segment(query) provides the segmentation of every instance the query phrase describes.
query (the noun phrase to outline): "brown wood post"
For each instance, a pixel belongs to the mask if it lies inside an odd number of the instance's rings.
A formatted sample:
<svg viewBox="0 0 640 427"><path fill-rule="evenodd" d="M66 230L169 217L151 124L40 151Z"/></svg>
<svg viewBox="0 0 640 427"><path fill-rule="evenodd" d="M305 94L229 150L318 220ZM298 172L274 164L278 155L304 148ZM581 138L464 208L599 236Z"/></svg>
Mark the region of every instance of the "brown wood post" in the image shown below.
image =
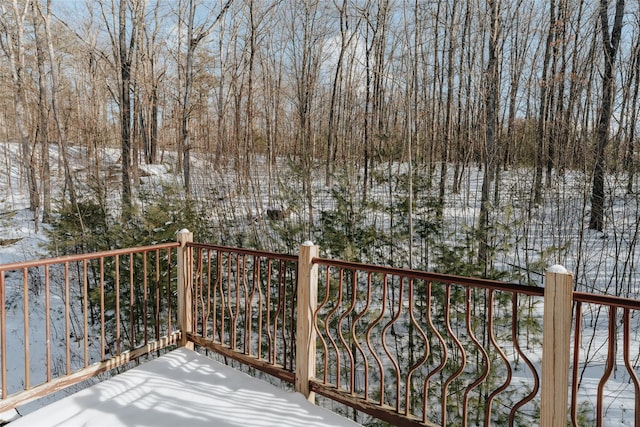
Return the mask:
<svg viewBox="0 0 640 427"><path fill-rule="evenodd" d="M573 275L560 265L554 265L547 270L545 278L544 304L541 395L541 411L540 426L547 427L566 427L568 418L569 370L570 364L571 342L570 338L572 323Z"/></svg>
<svg viewBox="0 0 640 427"><path fill-rule="evenodd" d="M181 331L180 346L193 349L193 342L187 342L187 332L192 332L192 291L193 287L192 264L192 250L185 245L189 242L193 242L193 233L185 229L181 229L177 234L177 240L180 244L177 253L177 310L178 324Z"/></svg>
<svg viewBox="0 0 640 427"><path fill-rule="evenodd" d="M315 377L316 351L316 332L313 319L317 304L318 266L313 264L312 259L318 256L319 247L308 240L300 246L298 265L297 304L296 351L295 390L305 395L310 402L315 403L315 393L310 391L309 380Z"/></svg>

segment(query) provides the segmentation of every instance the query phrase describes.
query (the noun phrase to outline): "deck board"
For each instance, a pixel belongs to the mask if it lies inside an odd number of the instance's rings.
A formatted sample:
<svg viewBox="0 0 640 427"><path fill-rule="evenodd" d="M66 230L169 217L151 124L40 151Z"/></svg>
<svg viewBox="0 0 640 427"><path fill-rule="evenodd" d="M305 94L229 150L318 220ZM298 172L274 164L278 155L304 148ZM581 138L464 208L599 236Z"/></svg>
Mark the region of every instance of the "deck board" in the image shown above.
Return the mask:
<svg viewBox="0 0 640 427"><path fill-rule="evenodd" d="M285 427L358 426L354 422L310 403L300 394L283 390L185 348L181 348L41 408L10 423L10 427L57 426L151 426L155 427L170 426L272 426Z"/></svg>

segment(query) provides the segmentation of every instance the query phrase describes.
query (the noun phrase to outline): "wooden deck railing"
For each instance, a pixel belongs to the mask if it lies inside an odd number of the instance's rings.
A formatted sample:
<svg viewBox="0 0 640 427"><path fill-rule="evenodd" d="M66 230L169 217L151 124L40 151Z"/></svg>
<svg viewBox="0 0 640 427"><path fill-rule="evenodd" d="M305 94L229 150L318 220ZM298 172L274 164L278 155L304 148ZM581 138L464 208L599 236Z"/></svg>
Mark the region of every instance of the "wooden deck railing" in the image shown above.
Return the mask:
<svg viewBox="0 0 640 427"><path fill-rule="evenodd" d="M616 417L640 427L640 391L638 379L640 340L634 332L639 327L640 301L574 292L572 276L556 266L547 273L544 288L318 258L318 247L308 242L302 245L298 256L196 243L188 230L182 230L176 243L0 266L0 370L2 389L0 411L11 408L170 345L201 346L290 383L312 401L317 394L355 409L363 421L365 414L396 425L529 425L556 426L594 424L599 426ZM16 323L17 304L23 308L22 328L7 329ZM34 325L40 308L45 313L39 325ZM64 331L52 331L52 325L64 324ZM45 360L45 367L34 367L34 360ZM21 287L21 292L7 292L8 287Z"/></svg>
<svg viewBox="0 0 640 427"><path fill-rule="evenodd" d="M176 271L178 242L172 243L0 265L0 382L1 390L0 413L120 366L141 356L176 343L182 333L177 326Z"/></svg>

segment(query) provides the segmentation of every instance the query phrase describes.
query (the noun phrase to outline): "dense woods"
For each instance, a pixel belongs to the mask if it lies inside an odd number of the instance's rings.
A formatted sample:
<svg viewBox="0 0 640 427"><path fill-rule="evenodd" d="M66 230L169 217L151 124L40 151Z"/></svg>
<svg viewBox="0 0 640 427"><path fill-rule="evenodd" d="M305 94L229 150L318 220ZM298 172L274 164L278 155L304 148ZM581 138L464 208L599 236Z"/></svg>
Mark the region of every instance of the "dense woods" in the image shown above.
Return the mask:
<svg viewBox="0 0 640 427"><path fill-rule="evenodd" d="M573 258L577 274L582 255L567 254L568 222L583 225L580 232L616 233L612 210L614 195L633 200L637 189L640 64L640 8L636 2L567 0L499 1L285 0L170 1L100 0L94 1L8 0L0 3L1 140L21 143L21 159L21 176L30 189L32 210L46 222L57 205L68 203L73 212L90 188L102 197L118 194L122 215L131 216L147 165L167 164L177 177L184 200L206 200L218 217L268 220L288 248L311 236L334 248L335 255L418 267L432 265L433 257L463 259L480 268L472 273L487 275L504 231L505 202L515 197L505 189L516 189L522 223L507 223L511 234L528 235L535 208L570 191L576 200L554 204L558 215L576 212L572 219L559 219L552 242L535 242L539 259L551 245L557 262ZM443 231L451 201L475 190L473 170L478 170L480 206L471 224L474 234L439 237L439 242L455 242L447 251L431 254L435 231ZM51 188L49 147L57 147L64 188ZM115 172L103 164L106 148L119 149L118 188L109 187ZM231 242L266 247L270 245L250 223L243 236ZM333 196L335 210L326 209L317 198ZM632 210L624 229L633 230L639 216ZM384 224L371 217L371 211L383 212ZM372 245L387 248L376 259ZM289 214L299 222L282 224ZM384 207L373 205L384 193ZM388 230L383 237L370 227ZM457 252L464 244L475 249ZM276 221L266 215L278 211Z"/></svg>

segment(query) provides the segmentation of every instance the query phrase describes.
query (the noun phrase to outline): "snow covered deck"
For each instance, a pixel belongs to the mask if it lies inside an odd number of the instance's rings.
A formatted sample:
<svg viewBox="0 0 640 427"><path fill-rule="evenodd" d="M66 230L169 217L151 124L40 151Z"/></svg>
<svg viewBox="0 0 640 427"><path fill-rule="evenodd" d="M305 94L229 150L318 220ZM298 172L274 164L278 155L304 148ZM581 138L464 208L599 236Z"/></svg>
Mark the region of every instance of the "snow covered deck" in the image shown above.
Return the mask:
<svg viewBox="0 0 640 427"><path fill-rule="evenodd" d="M281 427L314 426L355 426L360 425L307 401L302 394L285 391L185 348L180 348L157 359L144 363L139 366L28 414L10 423L11 427L54 426L194 426L277 426Z"/></svg>

